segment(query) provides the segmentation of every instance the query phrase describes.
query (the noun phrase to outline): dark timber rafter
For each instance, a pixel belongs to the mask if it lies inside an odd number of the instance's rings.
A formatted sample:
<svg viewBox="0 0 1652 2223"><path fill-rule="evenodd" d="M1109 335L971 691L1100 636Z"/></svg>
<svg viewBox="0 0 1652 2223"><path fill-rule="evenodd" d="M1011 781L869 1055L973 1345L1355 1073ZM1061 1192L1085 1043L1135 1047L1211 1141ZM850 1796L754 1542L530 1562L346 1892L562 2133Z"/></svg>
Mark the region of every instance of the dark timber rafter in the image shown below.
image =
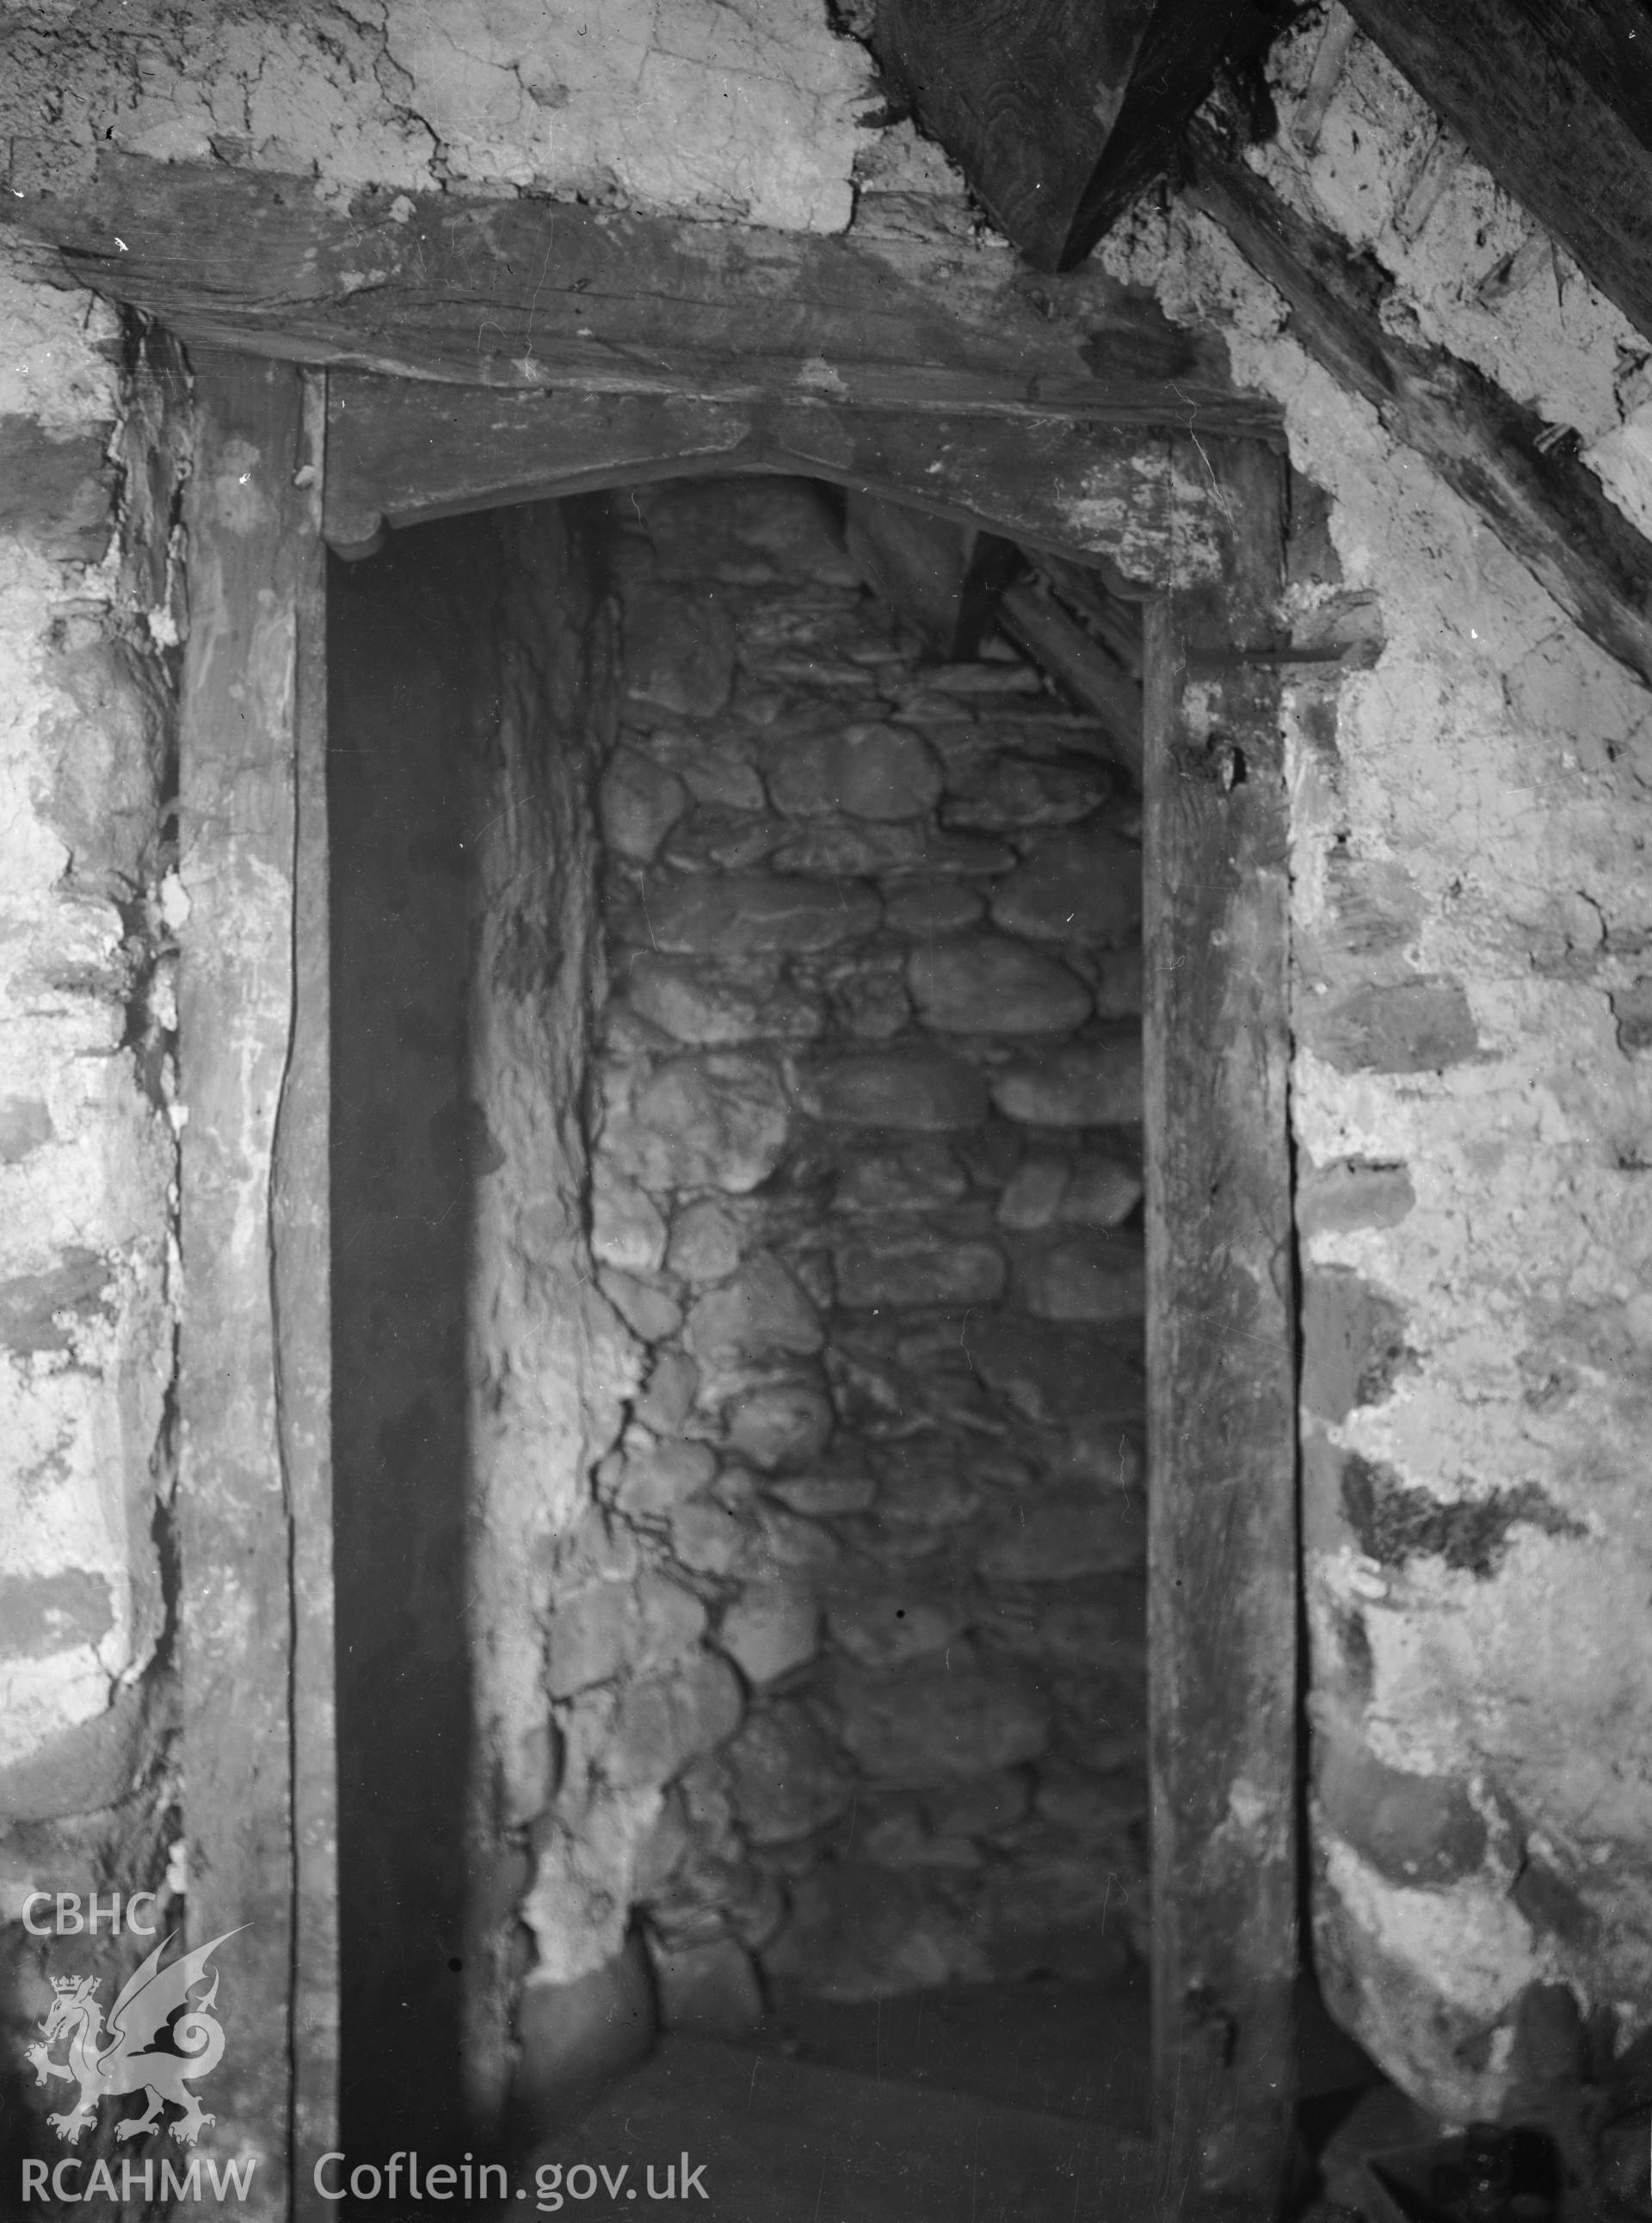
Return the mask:
<svg viewBox="0 0 1652 2223"><path fill-rule="evenodd" d="M1478 370L1437 347L1401 337L1386 327L1382 312L1389 282L1373 260L1353 254L1338 235L1296 211L1201 125L1189 135L1186 197L1226 230L1243 254L1289 304L1289 331L1340 383L1371 403L1391 435L1426 459L1444 481L1477 508L1489 527L1594 641L1652 685L1652 547L1606 497L1598 480L1535 412L1517 404Z"/></svg>
<svg viewBox="0 0 1652 2223"><path fill-rule="evenodd" d="M1177 135L1208 90L1220 62L1264 47L1292 9L1293 0L880 0L875 44L882 64L926 129L957 160L972 188L1007 236L1038 268L1061 272L1077 263L1148 183L1172 164Z"/></svg>

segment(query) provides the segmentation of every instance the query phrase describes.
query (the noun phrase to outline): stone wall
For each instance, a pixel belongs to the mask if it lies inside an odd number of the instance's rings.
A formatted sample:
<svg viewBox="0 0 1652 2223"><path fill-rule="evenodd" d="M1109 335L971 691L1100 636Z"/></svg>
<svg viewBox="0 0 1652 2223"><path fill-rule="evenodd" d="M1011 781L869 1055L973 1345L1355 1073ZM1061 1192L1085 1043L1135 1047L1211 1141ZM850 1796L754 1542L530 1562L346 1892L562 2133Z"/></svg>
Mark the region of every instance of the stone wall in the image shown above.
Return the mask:
<svg viewBox="0 0 1652 2223"><path fill-rule="evenodd" d="M806 482L735 481L662 488L615 501L625 626L619 740L602 789L609 991L596 1074L592 1247L601 1288L647 1350L649 1372L621 1443L598 1470L604 1552L558 1585L550 1623L550 1682L570 1770L628 1790L638 1829L630 1892L644 1911L669 2019L735 2022L753 2011L753 1966L843 1999L962 1977L1116 1969L1145 1923L1138 826L1094 729L1018 660L930 664L847 561L826 495Z"/></svg>
<svg viewBox="0 0 1652 2223"><path fill-rule="evenodd" d="M134 1890L161 1884L178 1822L166 1754L173 1709L168 1510L174 1477L172 1394L176 1313L173 938L187 903L175 876L175 652L184 614L171 545L175 498L187 464L187 409L182 365L164 345L120 334L112 317L0 263L0 1920L16 1926L30 1891ZM22 2062L16 2037L48 2001L41 1943L10 1926L0 1978L5 2087ZM29 2110L0 2094L0 2141L26 2136ZM105 1927L97 1956L117 1957Z"/></svg>

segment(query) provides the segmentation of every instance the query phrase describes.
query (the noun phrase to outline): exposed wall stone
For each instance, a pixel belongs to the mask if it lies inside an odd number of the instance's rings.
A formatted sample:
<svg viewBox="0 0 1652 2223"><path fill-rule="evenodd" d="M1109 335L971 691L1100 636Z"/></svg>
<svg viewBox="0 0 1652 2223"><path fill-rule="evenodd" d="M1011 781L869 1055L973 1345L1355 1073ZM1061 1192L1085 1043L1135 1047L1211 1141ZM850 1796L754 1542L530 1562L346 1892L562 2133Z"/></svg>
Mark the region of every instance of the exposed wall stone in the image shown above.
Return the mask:
<svg viewBox="0 0 1652 2223"><path fill-rule="evenodd" d="M1140 868L1133 809L1115 790L1092 731L1022 664L929 665L846 561L823 492L803 482L657 488L613 505L626 614L620 740L604 787L610 993L593 1093L602 1107L593 1164L605 1288L660 1365L684 1365L690 1390L667 1426L637 1412L597 1479L627 1584L597 1635L584 1603L552 1604L558 1700L558 1730L646 1819L628 1883L646 1917L668 2017L722 2027L758 1996L730 1982L741 1965L848 1998L958 1975L1118 1966L1144 1918L1139 1023L1112 1001L1098 1021L1094 984L1138 939ZM691 1638L662 1679L637 1650L637 1600L650 1582L699 1605ZM1029 1401L1015 1362L980 1365L977 1339L1037 1342L1061 1320L1069 1394ZM1112 1383L1098 1424L1088 1403L1099 1375Z"/></svg>
<svg viewBox="0 0 1652 2223"><path fill-rule="evenodd" d="M114 320L77 297L34 285L9 262L0 264L0 315L9 335L0 386L0 1923L16 1924L28 1891L158 1885L177 1824L165 1754L173 1716L165 1539L174 1470L171 1411L175 1319L173 932L180 919L169 808L175 791L175 646L183 617L172 560L173 502L188 463L187 392L176 356L134 341L124 362ZM39 1944L18 1930L6 1931L0 1988L8 2062L21 2062L14 2025L39 2018L47 1999ZM34 2110L4 2095L5 2138L22 2135ZM94 1957L110 1967L120 1957L105 1934Z"/></svg>
<svg viewBox="0 0 1652 2223"><path fill-rule="evenodd" d="M1224 327L1239 376L1283 401L1294 461L1329 495L1328 527L1302 502L1294 564L1302 625L1373 596L1386 642L1372 670L1291 690L1296 1051L1293 1092L1305 1278L1304 1514L1311 1646L1316 1955L1331 2004L1404 2087L1448 2117L1494 2113L1504 2090L1522 1993L1558 1981L1630 2037L1652 2018L1652 1674L1642 1635L1649 1567L1642 1485L1648 1345L1647 1066L1619 1028L1643 967L1652 707L1644 690L1579 635L1461 502L1302 354L1280 305L1214 227L1172 211L1106 249L1115 268L1156 280L1171 312ZM1510 287L1495 282L1532 227L1470 161L1415 229L1406 205L1434 132L1413 97L1360 40L1313 148L1297 143L1291 119L1323 25L1316 16L1275 57L1282 131L1252 158L1282 190L1377 254L1398 277L1400 307L1560 423L1596 439L1628 409L1645 348L1561 255L1525 255Z"/></svg>

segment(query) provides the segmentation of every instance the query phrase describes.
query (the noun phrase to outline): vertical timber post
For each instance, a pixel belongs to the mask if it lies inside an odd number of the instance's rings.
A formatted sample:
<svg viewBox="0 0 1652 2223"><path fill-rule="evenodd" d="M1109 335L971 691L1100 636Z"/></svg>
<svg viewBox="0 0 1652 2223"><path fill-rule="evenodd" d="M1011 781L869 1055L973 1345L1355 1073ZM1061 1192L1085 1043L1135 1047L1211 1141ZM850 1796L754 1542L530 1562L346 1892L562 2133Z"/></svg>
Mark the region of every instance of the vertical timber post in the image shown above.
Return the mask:
<svg viewBox="0 0 1652 2223"><path fill-rule="evenodd" d="M206 352L194 356L197 444L186 507L191 608L180 730L180 878L189 912L180 931L181 1235L185 1290L180 1372L182 1452L178 1498L188 1940L192 1948L232 1931L214 1955L224 2051L204 2096L217 2121L206 2137L216 2154L257 2161L249 2195L236 2209L252 2223L287 2223L296 2129L314 2136L330 2107L325 2036L332 1988L328 1944L302 1918L331 1897L331 1654L327 1568L326 1062L325 846L319 798L321 611L319 399L291 365ZM300 2050L319 2031L321 2074L294 2073Z"/></svg>
<svg viewBox="0 0 1652 2223"><path fill-rule="evenodd" d="M327 809L325 553L320 533L326 422L326 374L305 374L301 469L312 471L296 565L293 1020L291 1050L275 1131L272 1230L278 1427L291 1522L293 1653L292 1696L294 1903L292 2144L295 2223L317 2223L337 2210L313 2186L313 2158L337 2144L339 2028L337 1853L331 1422L330 845Z"/></svg>
<svg viewBox="0 0 1652 2223"><path fill-rule="evenodd" d="M1222 577L1163 591L1147 608L1145 691L1146 1116L1150 1478L1149 1555L1156 2105L1165 2170L1164 2211L1188 2219L1274 2216L1282 2194L1292 2104L1292 1987L1297 1962L1296 1369L1287 1090L1287 819L1277 662L1283 586L1285 465L1262 444L1210 439L1201 445L1229 523Z"/></svg>

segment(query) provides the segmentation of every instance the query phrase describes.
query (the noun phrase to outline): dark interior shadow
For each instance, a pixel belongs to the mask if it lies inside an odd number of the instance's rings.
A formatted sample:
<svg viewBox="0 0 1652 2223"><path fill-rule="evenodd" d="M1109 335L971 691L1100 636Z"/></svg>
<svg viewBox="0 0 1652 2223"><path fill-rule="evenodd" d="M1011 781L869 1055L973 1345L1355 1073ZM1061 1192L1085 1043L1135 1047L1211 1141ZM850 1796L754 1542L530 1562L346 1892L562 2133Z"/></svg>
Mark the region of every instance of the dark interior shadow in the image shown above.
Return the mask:
<svg viewBox="0 0 1652 2223"><path fill-rule="evenodd" d="M341 1968L341 2144L354 2153L457 2151L464 2141L461 2046L470 1691L464 1630L465 1295L474 1134L464 1067L469 927L465 802L482 670L476 609L484 607L495 545L483 520L465 520L400 533L371 561L330 564L328 616L334 1102L332 1191Z"/></svg>

